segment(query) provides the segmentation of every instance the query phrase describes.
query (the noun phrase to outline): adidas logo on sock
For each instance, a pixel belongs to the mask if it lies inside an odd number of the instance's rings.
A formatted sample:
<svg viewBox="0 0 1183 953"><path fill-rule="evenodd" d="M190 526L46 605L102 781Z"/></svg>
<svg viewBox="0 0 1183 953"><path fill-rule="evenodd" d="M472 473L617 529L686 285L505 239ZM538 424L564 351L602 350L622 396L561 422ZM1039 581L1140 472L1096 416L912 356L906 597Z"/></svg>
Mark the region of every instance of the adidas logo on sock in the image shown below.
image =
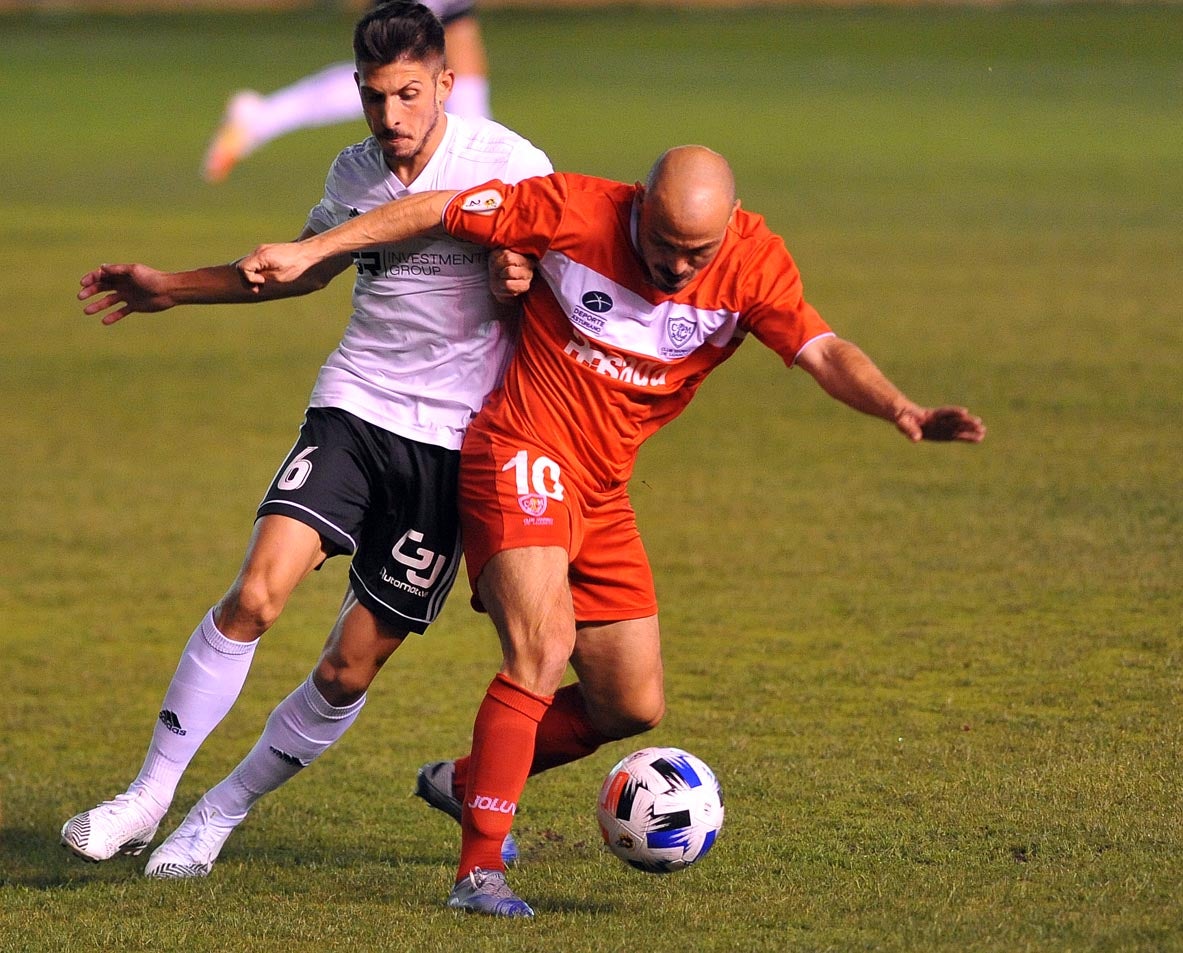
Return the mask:
<svg viewBox="0 0 1183 953"><path fill-rule="evenodd" d="M293 766L300 768L306 767L311 762L306 762L296 757L273 746L269 746L270 751L279 759Z"/></svg>
<svg viewBox="0 0 1183 953"><path fill-rule="evenodd" d="M161 710L159 714L159 720L170 732L182 736L187 734L186 730L181 727L181 724L177 716L174 712L167 710Z"/></svg>

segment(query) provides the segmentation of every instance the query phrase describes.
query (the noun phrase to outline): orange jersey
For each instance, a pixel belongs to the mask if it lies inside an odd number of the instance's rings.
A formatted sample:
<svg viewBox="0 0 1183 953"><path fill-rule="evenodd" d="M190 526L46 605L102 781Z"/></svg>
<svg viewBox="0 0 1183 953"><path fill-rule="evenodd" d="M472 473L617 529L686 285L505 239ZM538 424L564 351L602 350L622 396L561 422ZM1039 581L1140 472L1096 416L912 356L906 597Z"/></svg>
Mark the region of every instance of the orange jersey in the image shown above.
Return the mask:
<svg viewBox="0 0 1183 953"><path fill-rule="evenodd" d="M503 383L470 426L470 430L508 437L522 434L551 449L568 478L578 475L588 491L604 491L628 481L640 444L684 409L707 374L730 356L749 333L777 352L790 367L808 342L833 332L804 298L799 272L784 245L759 216L739 209L714 260L685 288L669 296L650 285L635 245L637 187L580 175L556 174L509 185L494 181L458 194L445 209L442 222L452 236L492 247L506 247L539 259L538 274L525 298L521 338Z"/></svg>

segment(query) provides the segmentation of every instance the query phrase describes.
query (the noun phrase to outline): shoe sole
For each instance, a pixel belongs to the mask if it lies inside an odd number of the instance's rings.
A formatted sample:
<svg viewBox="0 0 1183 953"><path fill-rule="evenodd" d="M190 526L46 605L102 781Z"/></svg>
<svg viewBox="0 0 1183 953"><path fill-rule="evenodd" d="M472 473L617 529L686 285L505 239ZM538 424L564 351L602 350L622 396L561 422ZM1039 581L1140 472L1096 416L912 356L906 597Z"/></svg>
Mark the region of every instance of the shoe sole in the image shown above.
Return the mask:
<svg viewBox="0 0 1183 953"><path fill-rule="evenodd" d="M95 857L85 853L84 849L67 840L64 836L60 841L61 845L74 856L89 863L99 863L120 856L139 856L148 846L151 841L145 840L141 841L137 840L130 841L119 848L112 854L106 857Z"/></svg>
<svg viewBox="0 0 1183 953"><path fill-rule="evenodd" d="M516 906L510 911L503 911L495 909L488 909L478 905L449 899L447 903L448 908L471 914L478 914L503 918L530 918L534 917L534 911L523 901L519 901L520 907Z"/></svg>
<svg viewBox="0 0 1183 953"><path fill-rule="evenodd" d="M152 879L189 879L202 878L208 876L212 869L212 865L198 865L171 863L163 863L151 871L145 870L145 877Z"/></svg>

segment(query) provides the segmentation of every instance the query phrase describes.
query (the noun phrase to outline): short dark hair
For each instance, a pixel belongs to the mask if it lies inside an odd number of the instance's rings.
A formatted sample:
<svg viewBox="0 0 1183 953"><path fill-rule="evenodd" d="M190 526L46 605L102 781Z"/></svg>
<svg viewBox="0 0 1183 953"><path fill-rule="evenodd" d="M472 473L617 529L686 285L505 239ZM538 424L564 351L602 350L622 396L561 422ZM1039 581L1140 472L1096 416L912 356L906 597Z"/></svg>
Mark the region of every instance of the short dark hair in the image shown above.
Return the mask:
<svg viewBox="0 0 1183 953"><path fill-rule="evenodd" d="M445 43L443 26L438 18L429 8L412 0L392 0L376 7L359 20L354 31L353 45L356 62L382 65L406 59L422 63L437 61L442 67L445 57Z"/></svg>

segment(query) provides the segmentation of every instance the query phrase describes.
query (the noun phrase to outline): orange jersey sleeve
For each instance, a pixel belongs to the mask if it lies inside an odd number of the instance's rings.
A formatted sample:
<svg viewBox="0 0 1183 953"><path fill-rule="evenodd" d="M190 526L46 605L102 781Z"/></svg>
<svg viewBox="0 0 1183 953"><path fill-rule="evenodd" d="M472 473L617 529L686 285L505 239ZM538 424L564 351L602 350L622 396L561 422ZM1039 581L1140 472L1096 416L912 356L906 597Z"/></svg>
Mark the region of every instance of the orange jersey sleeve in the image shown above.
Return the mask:
<svg viewBox="0 0 1183 953"><path fill-rule="evenodd" d="M552 175L525 180L514 187L495 180L459 193L446 206L442 219L445 229L454 236L489 247L508 248L540 259L562 224L566 202L566 190L563 175Z"/></svg>
<svg viewBox="0 0 1183 953"><path fill-rule="evenodd" d="M813 306L805 299L801 275L782 238L769 230L761 216L741 211L735 224L744 252L738 257L739 265L736 280L744 298L740 311L740 327L751 332L762 343L779 354L788 366L792 366L800 350L811 341L832 331Z"/></svg>

